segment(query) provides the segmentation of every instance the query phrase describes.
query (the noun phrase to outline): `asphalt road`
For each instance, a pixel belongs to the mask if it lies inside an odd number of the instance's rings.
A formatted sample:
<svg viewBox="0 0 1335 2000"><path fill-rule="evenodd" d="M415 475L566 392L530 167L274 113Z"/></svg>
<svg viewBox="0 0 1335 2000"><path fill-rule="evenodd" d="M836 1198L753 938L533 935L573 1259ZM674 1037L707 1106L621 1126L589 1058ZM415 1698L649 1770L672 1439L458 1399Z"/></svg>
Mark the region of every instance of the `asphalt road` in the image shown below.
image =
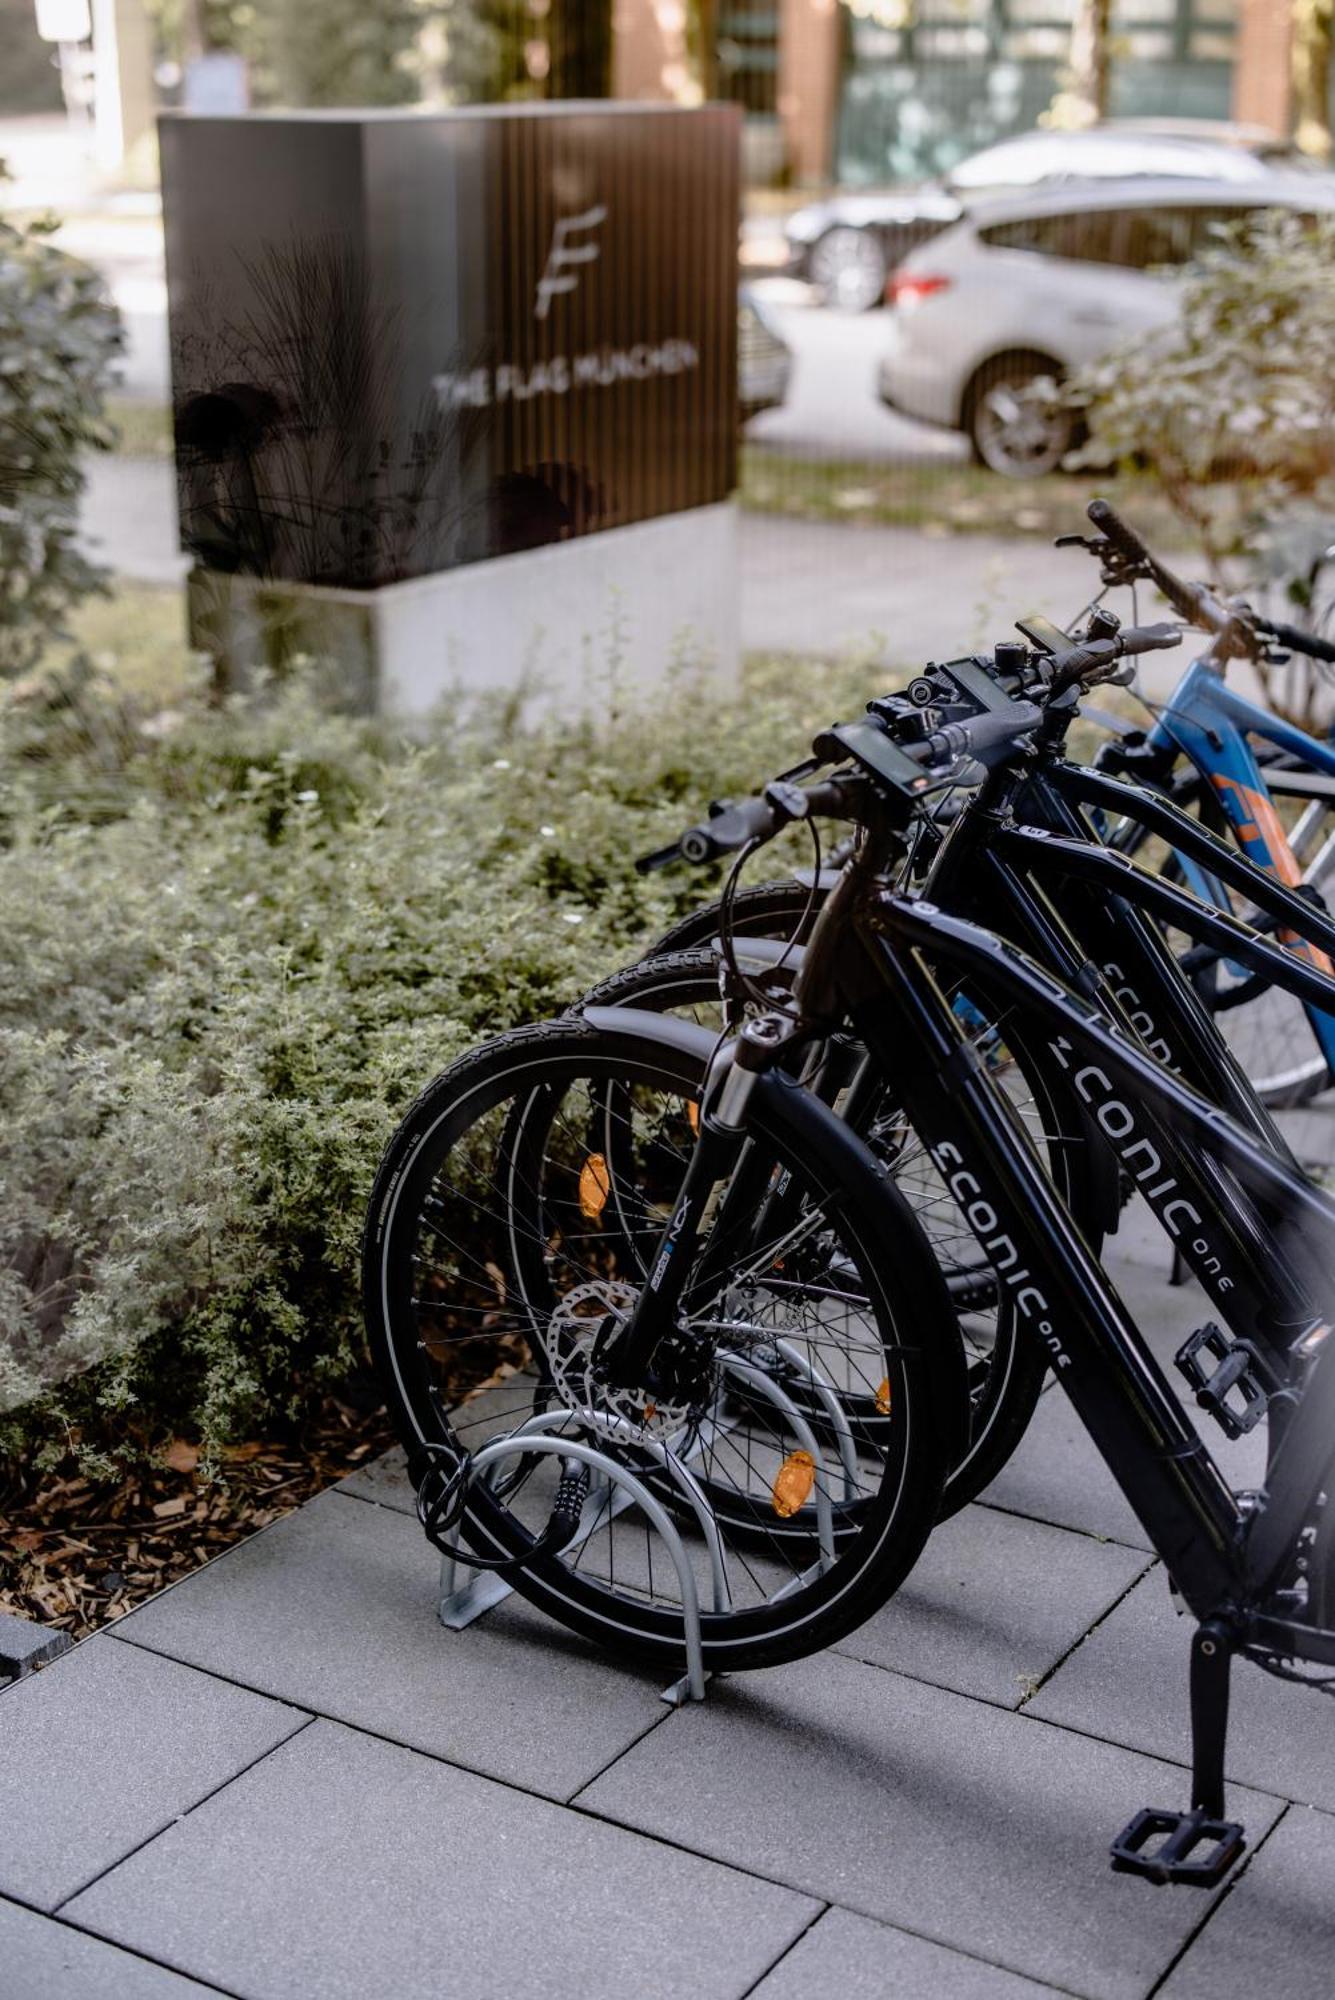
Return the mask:
<svg viewBox="0 0 1335 2000"><path fill-rule="evenodd" d="M748 440L795 456L850 459L878 464L951 462L968 456L962 438L893 414L880 403L876 393L876 371L885 336L885 314L879 310L857 315L841 314L816 305L807 287L782 278L756 280L750 288L764 300L795 357L786 404L753 420L747 431Z"/></svg>

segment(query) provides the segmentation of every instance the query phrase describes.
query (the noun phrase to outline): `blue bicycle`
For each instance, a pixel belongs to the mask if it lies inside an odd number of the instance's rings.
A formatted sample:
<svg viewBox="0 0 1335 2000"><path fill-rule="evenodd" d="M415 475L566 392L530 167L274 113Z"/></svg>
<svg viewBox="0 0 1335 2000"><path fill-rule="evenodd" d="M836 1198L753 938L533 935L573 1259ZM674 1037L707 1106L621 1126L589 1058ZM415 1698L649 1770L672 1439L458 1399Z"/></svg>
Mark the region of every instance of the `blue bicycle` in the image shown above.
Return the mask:
<svg viewBox="0 0 1335 2000"><path fill-rule="evenodd" d="M1242 600L1222 598L1206 585L1186 583L1156 557L1103 502L1095 500L1087 510L1099 534L1061 539L1087 548L1099 560L1104 588L1151 581L1188 624L1211 635L1207 650L1191 663L1149 730L1124 730L1100 750L1095 764L1161 788L1220 830L1230 829L1244 854L1264 872L1323 906L1322 886L1335 872L1335 746L1279 717L1230 686L1225 675L1232 660L1272 661L1282 650L1325 664L1335 664L1335 646L1320 636L1259 613ZM1302 1105L1327 1087L1335 1070L1335 1017L1306 1006L1261 977L1205 948L1184 949L1184 963L1263 1102L1275 1109ZM1164 867L1206 901L1267 926L1253 910L1239 909L1229 890L1189 858L1173 854ZM1281 939L1327 972L1333 970L1326 955L1288 933ZM1124 824L1113 843L1133 852L1146 841L1143 829ZM1289 808L1291 824L1281 816L1280 802Z"/></svg>

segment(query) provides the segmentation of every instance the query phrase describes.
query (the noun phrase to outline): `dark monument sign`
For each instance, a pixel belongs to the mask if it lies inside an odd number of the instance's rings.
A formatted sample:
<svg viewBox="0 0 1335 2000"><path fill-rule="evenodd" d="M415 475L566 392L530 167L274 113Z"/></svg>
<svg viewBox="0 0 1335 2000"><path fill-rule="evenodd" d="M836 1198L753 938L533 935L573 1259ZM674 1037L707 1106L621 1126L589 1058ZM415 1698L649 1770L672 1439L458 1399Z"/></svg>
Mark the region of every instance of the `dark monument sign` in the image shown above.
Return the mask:
<svg viewBox="0 0 1335 2000"><path fill-rule="evenodd" d="M342 113L163 119L161 131L182 542L207 571L366 590L715 503L735 485L738 154L736 111L608 104L501 108L447 113Z"/></svg>

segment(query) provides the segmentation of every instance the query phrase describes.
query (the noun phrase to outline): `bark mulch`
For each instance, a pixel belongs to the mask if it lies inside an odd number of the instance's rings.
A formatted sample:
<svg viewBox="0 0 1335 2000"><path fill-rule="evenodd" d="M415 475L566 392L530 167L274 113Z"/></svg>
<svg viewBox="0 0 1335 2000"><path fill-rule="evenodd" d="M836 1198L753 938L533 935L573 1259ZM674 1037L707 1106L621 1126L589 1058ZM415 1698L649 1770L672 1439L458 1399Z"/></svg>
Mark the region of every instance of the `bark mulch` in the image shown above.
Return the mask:
<svg viewBox="0 0 1335 2000"><path fill-rule="evenodd" d="M93 1482L75 1467L0 1483L0 1609L84 1637L309 1499L394 1442L383 1410L366 1411L331 1401L295 1436L250 1441L224 1449L211 1477L201 1468L199 1447L181 1438L171 1441L117 1481Z"/></svg>

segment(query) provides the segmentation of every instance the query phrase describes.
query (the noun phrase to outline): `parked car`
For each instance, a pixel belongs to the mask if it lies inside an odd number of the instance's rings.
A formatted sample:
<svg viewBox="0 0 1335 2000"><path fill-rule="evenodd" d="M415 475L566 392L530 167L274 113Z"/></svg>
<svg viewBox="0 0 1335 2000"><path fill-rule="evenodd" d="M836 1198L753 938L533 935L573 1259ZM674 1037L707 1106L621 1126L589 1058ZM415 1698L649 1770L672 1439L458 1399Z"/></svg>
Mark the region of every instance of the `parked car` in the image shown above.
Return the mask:
<svg viewBox="0 0 1335 2000"><path fill-rule="evenodd" d="M946 232L909 255L889 282L889 337L877 372L880 399L899 413L966 433L978 461L1009 477L1035 476L1054 470L1073 443L1075 420L1056 392L1062 377L1130 335L1152 332L1171 322L1177 310L1176 274L1208 242L1211 230L1270 207L1304 213L1335 209L1335 176L1275 175L1249 186L1167 180L1041 193L980 206Z"/></svg>
<svg viewBox="0 0 1335 2000"><path fill-rule="evenodd" d="M828 305L847 311L863 311L882 302L888 276L912 248L954 224L975 201L1046 184L1134 177L1204 179L1248 187L1278 174L1319 170L1292 145L1259 127L1191 120L1112 120L1079 132L1035 131L998 143L962 160L943 178L900 190L841 194L798 210L785 222L789 274L809 281Z"/></svg>
<svg viewBox="0 0 1335 2000"><path fill-rule="evenodd" d="M792 351L779 331L772 313L755 293L744 287L739 294L738 321L738 396L740 416L743 423L764 411L782 404L786 395L792 367Z"/></svg>

